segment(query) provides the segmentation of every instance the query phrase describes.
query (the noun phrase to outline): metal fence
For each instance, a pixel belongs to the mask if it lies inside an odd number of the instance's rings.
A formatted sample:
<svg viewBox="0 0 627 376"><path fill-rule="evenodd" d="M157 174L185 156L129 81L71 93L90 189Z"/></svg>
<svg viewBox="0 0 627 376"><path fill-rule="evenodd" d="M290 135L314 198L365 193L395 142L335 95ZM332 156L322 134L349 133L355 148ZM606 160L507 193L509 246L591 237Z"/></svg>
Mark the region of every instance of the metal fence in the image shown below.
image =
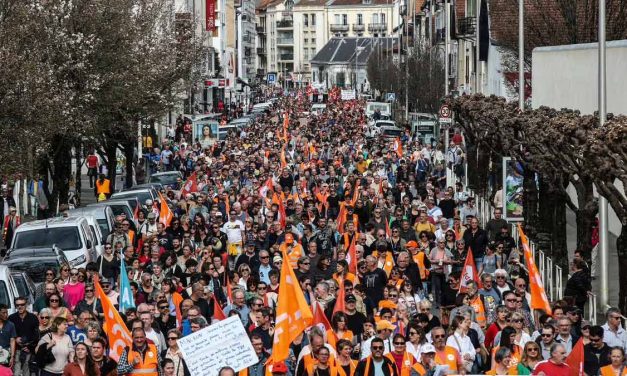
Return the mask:
<svg viewBox="0 0 627 376"><path fill-rule="evenodd" d="M551 301L562 299L563 295L563 284L564 272L563 268L555 264L552 258L548 256L544 251L539 249L533 241L529 240L529 245L538 269L543 281L544 287L548 297ZM493 211L493 207L488 200L470 191L470 195L475 198L480 225L484 228L491 218ZM513 225L511 229L511 233L517 245L519 244L519 236L517 226Z"/></svg>

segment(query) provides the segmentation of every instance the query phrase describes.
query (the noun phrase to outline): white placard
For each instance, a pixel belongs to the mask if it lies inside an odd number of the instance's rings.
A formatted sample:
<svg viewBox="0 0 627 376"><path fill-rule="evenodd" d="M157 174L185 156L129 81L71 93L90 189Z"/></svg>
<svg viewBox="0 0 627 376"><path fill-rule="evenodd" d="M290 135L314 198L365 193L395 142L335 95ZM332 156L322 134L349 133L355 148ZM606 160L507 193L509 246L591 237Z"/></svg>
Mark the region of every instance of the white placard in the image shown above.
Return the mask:
<svg viewBox="0 0 627 376"><path fill-rule="evenodd" d="M258 358L241 322L238 316L232 316L197 332L182 338L177 341L191 374L195 376L217 376L220 369L225 366L231 367L237 372L258 363Z"/></svg>
<svg viewBox="0 0 627 376"><path fill-rule="evenodd" d="M356 98L355 95L355 91L353 90L341 90L341 99L344 100L353 100Z"/></svg>

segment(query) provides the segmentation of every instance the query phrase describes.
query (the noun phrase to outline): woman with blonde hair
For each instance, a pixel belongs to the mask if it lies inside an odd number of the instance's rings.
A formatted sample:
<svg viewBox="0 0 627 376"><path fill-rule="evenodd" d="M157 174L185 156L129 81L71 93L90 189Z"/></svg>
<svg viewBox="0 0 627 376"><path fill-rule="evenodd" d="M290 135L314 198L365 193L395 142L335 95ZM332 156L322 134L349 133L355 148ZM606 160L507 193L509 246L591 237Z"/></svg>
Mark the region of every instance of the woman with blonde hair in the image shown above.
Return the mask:
<svg viewBox="0 0 627 376"><path fill-rule="evenodd" d="M520 375L531 375L536 366L539 362L543 361L542 354L540 347L535 341L529 341L525 345L520 363L516 366L515 370L515 374Z"/></svg>

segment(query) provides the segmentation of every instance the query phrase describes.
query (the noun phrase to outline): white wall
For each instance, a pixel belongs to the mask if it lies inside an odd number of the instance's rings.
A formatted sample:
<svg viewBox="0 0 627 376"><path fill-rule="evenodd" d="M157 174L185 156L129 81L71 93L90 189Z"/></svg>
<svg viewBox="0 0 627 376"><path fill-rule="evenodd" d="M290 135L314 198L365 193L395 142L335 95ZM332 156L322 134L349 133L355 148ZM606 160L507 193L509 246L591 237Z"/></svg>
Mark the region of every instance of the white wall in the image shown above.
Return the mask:
<svg viewBox="0 0 627 376"><path fill-rule="evenodd" d="M598 63L598 50L597 43L537 48L533 51L532 63L533 68L532 77L533 93L532 104L534 108L545 105L555 108L566 108L578 109L585 114L591 114L598 109L597 91ZM607 111L616 114L627 114L627 40L607 42L606 58L607 80Z"/></svg>
<svg viewBox="0 0 627 376"><path fill-rule="evenodd" d="M534 48L532 58L532 105L534 109L544 105L558 109L565 108L576 109L585 114L591 114L598 110L598 43ZM607 42L606 59L607 78L606 82L607 94L607 111L616 114L627 114L627 40ZM609 231L616 235L620 235L620 221L610 206L609 211ZM576 194L573 187L569 186L567 191L576 204ZM624 191L621 183L617 181L617 188ZM615 250L615 244L610 241L610 248Z"/></svg>

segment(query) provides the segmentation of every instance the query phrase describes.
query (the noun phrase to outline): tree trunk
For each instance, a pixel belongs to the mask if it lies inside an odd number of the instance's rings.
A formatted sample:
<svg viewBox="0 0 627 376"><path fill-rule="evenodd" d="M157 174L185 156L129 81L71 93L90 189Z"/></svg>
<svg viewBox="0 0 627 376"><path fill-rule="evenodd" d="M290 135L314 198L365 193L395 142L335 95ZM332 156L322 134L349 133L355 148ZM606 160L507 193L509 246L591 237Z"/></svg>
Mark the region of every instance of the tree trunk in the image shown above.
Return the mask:
<svg viewBox="0 0 627 376"><path fill-rule="evenodd" d="M592 182L586 179L575 186L577 189L577 194L578 210L575 211L576 216L577 234L577 249L583 251L584 257L590 261L592 245L592 229L598 210L598 205L593 194L593 186Z"/></svg>
<svg viewBox="0 0 627 376"><path fill-rule="evenodd" d="M52 157L54 170L52 175L53 183L52 200L50 203L50 207L51 213L56 213L57 205L67 204L69 191L69 181L71 173L71 156L72 143L69 139L62 135L56 135L52 141L52 149L53 153Z"/></svg>
<svg viewBox="0 0 627 376"><path fill-rule="evenodd" d="M117 170L116 172L117 162L117 144L113 142L109 142L105 148L107 159L108 178L111 182L111 192L115 192L116 178Z"/></svg>
<svg viewBox="0 0 627 376"><path fill-rule="evenodd" d="M554 210L553 214L554 222L552 236L551 256L555 265L559 265L563 271L568 271L568 267L569 263L568 256L566 224L566 191L562 189L560 190L556 190L553 195L554 196L553 205Z"/></svg>
<svg viewBox="0 0 627 376"><path fill-rule="evenodd" d="M126 160L125 167L126 172L125 177L125 187L130 189L133 185L134 159L135 155L134 150L134 141L130 141L123 144L123 149Z"/></svg>
<svg viewBox="0 0 627 376"><path fill-rule="evenodd" d="M74 145L75 153L75 161L76 165L75 180L75 187L76 193L75 191L77 206L81 206L81 195L82 181L81 177L82 157L83 156L82 149L82 144L78 138Z"/></svg>
<svg viewBox="0 0 627 376"><path fill-rule="evenodd" d="M538 211L539 203L538 190L536 184L535 173L528 165L524 165L523 186L523 193L524 197L523 202L523 214L525 222L525 228L528 233L528 237L536 232L540 225Z"/></svg>

